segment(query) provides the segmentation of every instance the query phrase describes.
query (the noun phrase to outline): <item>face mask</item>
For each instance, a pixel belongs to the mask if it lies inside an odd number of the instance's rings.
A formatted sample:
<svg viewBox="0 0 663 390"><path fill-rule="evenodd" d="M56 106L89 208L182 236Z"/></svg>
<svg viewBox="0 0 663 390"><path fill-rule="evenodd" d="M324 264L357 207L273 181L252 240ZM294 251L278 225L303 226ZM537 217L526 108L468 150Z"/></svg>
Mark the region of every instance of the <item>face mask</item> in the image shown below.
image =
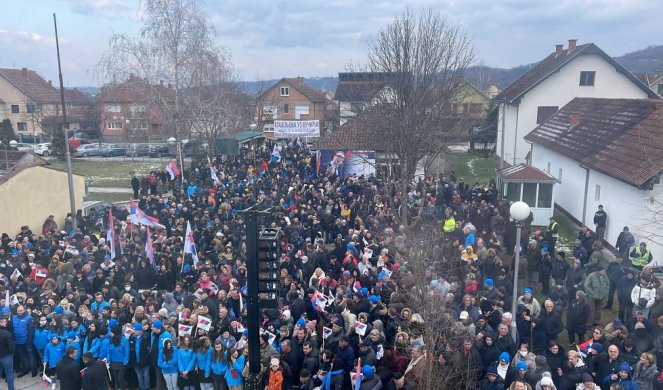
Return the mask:
<svg viewBox="0 0 663 390"><path fill-rule="evenodd" d="M40 326L45 326L47 322L45 321L40 321Z"/></svg>
<svg viewBox="0 0 663 390"><path fill-rule="evenodd" d="M520 353L522 357L526 357L528 353L527 351L520 351Z"/></svg>
<svg viewBox="0 0 663 390"><path fill-rule="evenodd" d="M131 287L127 286L125 287L125 291L128 291L126 292L130 291Z"/></svg>

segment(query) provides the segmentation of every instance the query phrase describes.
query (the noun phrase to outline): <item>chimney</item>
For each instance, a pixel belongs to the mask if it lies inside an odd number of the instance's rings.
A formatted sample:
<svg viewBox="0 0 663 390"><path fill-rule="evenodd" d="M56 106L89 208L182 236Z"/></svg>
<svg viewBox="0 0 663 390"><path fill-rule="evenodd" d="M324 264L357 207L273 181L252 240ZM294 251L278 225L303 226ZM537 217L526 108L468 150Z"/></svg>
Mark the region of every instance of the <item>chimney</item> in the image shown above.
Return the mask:
<svg viewBox="0 0 663 390"><path fill-rule="evenodd" d="M568 42L568 53L572 52L576 47L577 39L569 39Z"/></svg>
<svg viewBox="0 0 663 390"><path fill-rule="evenodd" d="M28 75L28 69L26 68L22 68L22 73L23 77L26 77L27 79Z"/></svg>
<svg viewBox="0 0 663 390"><path fill-rule="evenodd" d="M296 78L297 82L302 83L304 82L304 78L300 76L299 76Z"/></svg>
<svg viewBox="0 0 663 390"><path fill-rule="evenodd" d="M52 80L48 80L49 85L52 86Z"/></svg>
<svg viewBox="0 0 663 390"><path fill-rule="evenodd" d="M580 120L580 113L578 112L572 112L569 119L569 123L571 126L575 126L579 124Z"/></svg>
<svg viewBox="0 0 663 390"><path fill-rule="evenodd" d="M556 51L555 49L555 54L558 55L562 54L563 50L563 44L557 44L556 46L555 44Z"/></svg>

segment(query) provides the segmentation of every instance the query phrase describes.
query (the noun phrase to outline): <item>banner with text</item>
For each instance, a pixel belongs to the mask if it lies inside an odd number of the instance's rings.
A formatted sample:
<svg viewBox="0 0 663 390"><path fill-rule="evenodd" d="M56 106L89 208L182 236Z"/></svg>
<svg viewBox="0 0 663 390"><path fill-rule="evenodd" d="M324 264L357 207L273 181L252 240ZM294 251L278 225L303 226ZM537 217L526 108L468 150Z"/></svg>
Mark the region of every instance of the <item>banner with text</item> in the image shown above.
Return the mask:
<svg viewBox="0 0 663 390"><path fill-rule="evenodd" d="M274 136L277 138L307 138L320 137L320 124L318 120L294 121L278 120L274 122Z"/></svg>

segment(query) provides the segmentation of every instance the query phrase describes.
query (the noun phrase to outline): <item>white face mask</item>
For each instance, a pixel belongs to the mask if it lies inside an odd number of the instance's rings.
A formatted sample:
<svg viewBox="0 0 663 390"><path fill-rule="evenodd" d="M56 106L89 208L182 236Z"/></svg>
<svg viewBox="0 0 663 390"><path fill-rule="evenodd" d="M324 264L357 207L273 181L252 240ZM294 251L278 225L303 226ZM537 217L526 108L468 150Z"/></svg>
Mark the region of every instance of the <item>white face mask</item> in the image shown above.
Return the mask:
<svg viewBox="0 0 663 390"><path fill-rule="evenodd" d="M128 291L126 292L130 291L131 287L129 286L125 286L125 291Z"/></svg>
<svg viewBox="0 0 663 390"><path fill-rule="evenodd" d="M522 357L526 357L528 353L527 351L520 351L520 353Z"/></svg>

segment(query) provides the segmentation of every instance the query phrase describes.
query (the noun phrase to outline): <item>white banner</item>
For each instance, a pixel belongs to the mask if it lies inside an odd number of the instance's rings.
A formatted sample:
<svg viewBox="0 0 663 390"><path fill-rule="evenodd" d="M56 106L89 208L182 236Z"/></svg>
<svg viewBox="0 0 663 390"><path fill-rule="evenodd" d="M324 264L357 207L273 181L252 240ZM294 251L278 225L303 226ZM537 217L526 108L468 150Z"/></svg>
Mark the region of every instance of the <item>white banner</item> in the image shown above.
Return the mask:
<svg viewBox="0 0 663 390"><path fill-rule="evenodd" d="M319 120L295 121L276 120L274 123L274 136L277 138L286 138L286 139L299 137L304 138L320 137L320 125Z"/></svg>

